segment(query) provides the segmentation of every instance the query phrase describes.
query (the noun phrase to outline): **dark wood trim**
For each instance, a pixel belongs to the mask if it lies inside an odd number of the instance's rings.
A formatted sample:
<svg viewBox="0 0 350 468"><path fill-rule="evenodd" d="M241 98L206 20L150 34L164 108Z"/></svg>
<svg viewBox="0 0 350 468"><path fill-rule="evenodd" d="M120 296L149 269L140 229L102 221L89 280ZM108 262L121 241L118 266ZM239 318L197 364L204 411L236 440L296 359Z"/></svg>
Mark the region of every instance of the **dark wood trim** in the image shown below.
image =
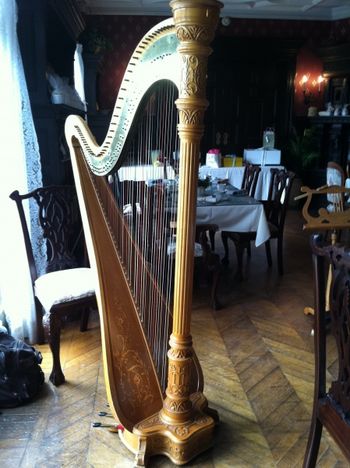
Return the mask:
<svg viewBox="0 0 350 468"><path fill-rule="evenodd" d="M341 44L334 46L328 47L324 47L317 49L317 53L323 61L324 65L324 75L328 77L339 75L343 75L350 74L350 42L345 44Z"/></svg>
<svg viewBox="0 0 350 468"><path fill-rule="evenodd" d="M65 27L68 33L73 40L77 40L78 37L85 28L85 20L83 16L80 11L76 1L74 0L49 0L48 2Z"/></svg>

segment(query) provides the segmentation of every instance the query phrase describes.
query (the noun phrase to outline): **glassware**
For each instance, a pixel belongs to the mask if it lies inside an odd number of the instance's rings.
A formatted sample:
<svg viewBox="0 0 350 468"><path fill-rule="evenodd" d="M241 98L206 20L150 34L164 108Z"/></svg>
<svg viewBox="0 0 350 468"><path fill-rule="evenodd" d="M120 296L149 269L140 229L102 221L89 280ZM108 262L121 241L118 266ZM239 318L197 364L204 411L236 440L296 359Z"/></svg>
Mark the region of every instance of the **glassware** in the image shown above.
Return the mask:
<svg viewBox="0 0 350 468"><path fill-rule="evenodd" d="M211 182L211 186L212 190L213 193L217 191L218 183L218 182L217 178L212 178Z"/></svg>
<svg viewBox="0 0 350 468"><path fill-rule="evenodd" d="M267 128L263 133L263 148L266 149L273 149L275 145L275 133L273 129L274 128Z"/></svg>

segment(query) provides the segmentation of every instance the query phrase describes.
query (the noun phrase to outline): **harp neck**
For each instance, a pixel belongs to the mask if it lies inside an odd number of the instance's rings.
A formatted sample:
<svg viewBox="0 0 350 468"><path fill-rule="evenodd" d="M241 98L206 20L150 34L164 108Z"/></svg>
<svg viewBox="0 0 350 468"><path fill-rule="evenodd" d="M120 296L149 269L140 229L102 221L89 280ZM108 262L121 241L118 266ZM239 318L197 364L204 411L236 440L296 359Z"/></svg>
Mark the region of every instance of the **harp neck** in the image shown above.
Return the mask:
<svg viewBox="0 0 350 468"><path fill-rule="evenodd" d="M104 141L101 146L97 145L93 136L82 118L75 116L69 116L66 122L65 132L68 140L74 136L78 140L87 162L92 172L99 175L106 175L118 164L128 135L130 131L136 113L143 97L152 84L161 80L170 80L179 88L181 64L177 50L179 42L175 32L173 19L169 18L152 28L141 40L132 56L126 69L113 111L111 121Z"/></svg>

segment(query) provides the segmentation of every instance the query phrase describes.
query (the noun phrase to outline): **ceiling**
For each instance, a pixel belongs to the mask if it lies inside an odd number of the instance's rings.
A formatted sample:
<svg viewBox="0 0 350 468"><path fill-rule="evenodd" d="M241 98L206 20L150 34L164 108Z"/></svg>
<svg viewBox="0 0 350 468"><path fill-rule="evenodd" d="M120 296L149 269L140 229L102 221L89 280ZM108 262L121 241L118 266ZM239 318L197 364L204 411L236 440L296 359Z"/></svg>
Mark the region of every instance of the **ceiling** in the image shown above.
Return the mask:
<svg viewBox="0 0 350 468"><path fill-rule="evenodd" d="M326 20L334 20L350 18L350 0L226 0L220 17L247 18L278 19ZM160 0L77 0L85 14L130 15L159 15L170 16L170 9L168 1Z"/></svg>

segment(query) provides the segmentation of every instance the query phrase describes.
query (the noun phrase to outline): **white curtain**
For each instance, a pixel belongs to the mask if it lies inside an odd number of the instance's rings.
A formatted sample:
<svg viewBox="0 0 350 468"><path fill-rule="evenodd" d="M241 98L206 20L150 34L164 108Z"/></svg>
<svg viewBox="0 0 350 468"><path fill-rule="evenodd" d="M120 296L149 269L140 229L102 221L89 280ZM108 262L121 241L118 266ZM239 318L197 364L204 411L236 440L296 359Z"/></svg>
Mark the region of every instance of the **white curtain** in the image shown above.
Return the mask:
<svg viewBox="0 0 350 468"><path fill-rule="evenodd" d="M0 0L0 118L0 139L1 143L0 158L1 162L0 181L0 210L1 216L0 239L0 312L4 312L10 326L12 334L19 338L27 338L35 344L35 313L28 266L25 251L22 232L15 203L9 199L9 194L14 190L25 193L38 186L42 185L39 150L33 122L18 41L16 28L17 18L17 8L15 0ZM43 243L37 235L36 225L33 221L31 225L31 234L35 239L36 255L42 256Z"/></svg>
<svg viewBox="0 0 350 468"><path fill-rule="evenodd" d="M87 112L87 107L85 98L84 81L84 66L82 54L83 48L82 44L77 43L74 58L74 86L80 98L84 105L84 111Z"/></svg>

